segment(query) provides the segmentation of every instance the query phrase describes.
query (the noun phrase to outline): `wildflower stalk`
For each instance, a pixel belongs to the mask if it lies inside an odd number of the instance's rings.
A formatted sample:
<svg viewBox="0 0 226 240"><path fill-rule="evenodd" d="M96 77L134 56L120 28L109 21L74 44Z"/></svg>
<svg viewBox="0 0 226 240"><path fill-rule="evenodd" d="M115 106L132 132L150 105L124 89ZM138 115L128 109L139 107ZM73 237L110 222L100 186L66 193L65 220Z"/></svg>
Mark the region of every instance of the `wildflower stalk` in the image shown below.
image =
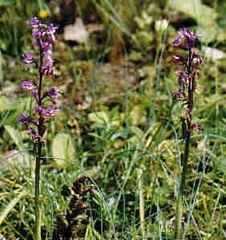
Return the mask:
<svg viewBox="0 0 226 240"><path fill-rule="evenodd" d="M143 187L143 178L142 180L143 176L142 177L143 173L143 170L140 168L138 168L137 173L138 182L139 196L139 212L140 222L142 237L143 240L145 240L145 209L144 211L145 207L144 204Z"/></svg>
<svg viewBox="0 0 226 240"><path fill-rule="evenodd" d="M35 162L36 160L35 167L35 240L41 240L41 219L40 202L40 175L41 163L41 159L42 143L40 142L38 142L38 148L36 157Z"/></svg>
<svg viewBox="0 0 226 240"><path fill-rule="evenodd" d="M179 31L179 37L173 41L173 46L181 46L183 50L187 50L187 56L183 57L182 55L176 54L174 56L174 62L184 69L178 69L178 81L181 87L178 91L173 93L174 100L182 101L186 107L185 115L181 118L182 136L184 144L184 148L183 153L180 157L182 168L181 178L178 195L176 208L174 239L182 239L182 223L183 211L184 196L186 188L187 169L189 157L190 142L191 134L192 130L204 130L200 125L192 123L192 113L194 102L194 95L196 87L196 78L199 74L198 65L202 64L203 61L200 55L194 48L195 40L199 37L192 32L184 28Z"/></svg>
<svg viewBox="0 0 226 240"><path fill-rule="evenodd" d="M180 239L181 235L181 227L183 211L183 198L186 187L187 168L188 162L190 145L191 125L191 115L190 113L190 117L186 119L182 119L182 128L184 132L183 134L184 146L184 152L181 156L182 170L181 179L178 196L176 209L175 226L175 239ZM192 107L194 99L193 98L193 93L194 93L193 89L194 81L195 81L194 76L190 82L189 80L188 91L188 98L187 100L188 110L191 114L192 110ZM189 50L188 63L188 75L190 75L190 56L191 54Z"/></svg>
<svg viewBox="0 0 226 240"><path fill-rule="evenodd" d="M42 148L42 142L40 138L39 138L37 143L34 143L35 155L35 220L36 218L35 225L35 240L41 240L41 219L40 198L40 174L41 168ZM39 56L40 56L39 63L39 75L38 96L38 106L42 106L42 90L43 72L42 74L43 56L42 49L40 43L39 44L40 51ZM42 129L44 128L42 115L39 112L38 121L38 125L37 127L39 136L42 136Z"/></svg>
<svg viewBox="0 0 226 240"><path fill-rule="evenodd" d="M52 51L52 46L55 41L55 37L54 35L57 29L53 24L47 25L40 23L38 19L34 16L28 23L32 28L32 35L34 39L34 45L38 46L39 50L39 62L34 58L30 52L26 53L22 57L27 69L29 64L34 64L38 71L38 83L34 82L36 81L24 80L22 83L22 88L25 90L32 91L32 94L37 105L34 110L35 116L28 116L22 112L20 118L18 118L18 121L25 124L28 128L28 124L33 125L36 127L34 128L30 125L28 134L33 138L34 142L35 168L35 227L35 233L34 240L41 240L41 215L40 192L40 182L42 154L42 150L44 142L44 137L46 128L46 124L59 110L56 103L58 96L59 98L60 93L55 86L46 91L43 83L45 78L49 77L53 78L55 74L55 71L53 67L53 61L51 57ZM46 107L46 103L43 101L48 98L49 98L52 104Z"/></svg>

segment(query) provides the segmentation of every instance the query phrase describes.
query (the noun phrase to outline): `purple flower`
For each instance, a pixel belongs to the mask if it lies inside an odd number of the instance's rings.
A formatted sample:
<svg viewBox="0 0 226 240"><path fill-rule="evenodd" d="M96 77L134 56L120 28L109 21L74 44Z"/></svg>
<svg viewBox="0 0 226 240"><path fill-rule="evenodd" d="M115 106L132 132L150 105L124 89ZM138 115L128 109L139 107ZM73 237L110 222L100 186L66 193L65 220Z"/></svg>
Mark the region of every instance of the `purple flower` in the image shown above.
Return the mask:
<svg viewBox="0 0 226 240"><path fill-rule="evenodd" d="M50 118L55 116L59 109L56 105L57 98L59 97L60 93L56 87L51 87L48 91L44 91L44 87L43 82L45 76L52 76L55 74L55 70L53 66L52 52L53 44L56 41L55 34L58 28L51 24L48 25L40 23L37 17L33 17L29 22L28 20L28 24L32 29L32 34L35 44L39 51L40 61L35 60L30 51L21 56L23 61L26 65L30 64L35 63L35 67L38 68L38 77L39 81L36 86L36 83L29 80L22 81L22 88L25 90L30 90L38 106L35 107L35 111L36 116L33 118L22 113L18 119L19 122L24 123L31 123L37 127L36 131L33 127L29 127L29 131L28 134L31 135L34 140L40 142L44 141L43 137L46 129L45 122L49 120ZM52 104L48 107L43 107L44 99L47 97L51 98Z"/></svg>
<svg viewBox="0 0 226 240"><path fill-rule="evenodd" d="M43 114L45 110L42 106L36 106L35 108L35 112L39 114Z"/></svg>
<svg viewBox="0 0 226 240"><path fill-rule="evenodd" d="M47 109L45 111L45 116L48 118L55 116L56 114L60 109L55 106L56 105L52 105Z"/></svg>
<svg viewBox="0 0 226 240"><path fill-rule="evenodd" d="M179 37L175 39L172 43L173 46L179 46L182 42L183 38L184 40L184 47L190 49L194 46L194 43L197 38L201 36L196 34L193 31L189 30L186 28L182 28L178 31Z"/></svg>
<svg viewBox="0 0 226 240"><path fill-rule="evenodd" d="M40 23L37 17L33 17L28 23L32 28L32 36L33 36L35 41L35 45L40 45L48 43L54 43L56 40L55 34L58 27L54 26L52 23L48 25Z"/></svg>
<svg viewBox="0 0 226 240"><path fill-rule="evenodd" d="M51 51L47 54L51 54L52 52L52 44L48 42L43 42L41 45L43 52Z"/></svg>
<svg viewBox="0 0 226 240"><path fill-rule="evenodd" d="M201 125L194 123L193 125L192 123L191 129L194 130L203 131L204 129Z"/></svg>
<svg viewBox="0 0 226 240"><path fill-rule="evenodd" d="M36 113L41 114L46 118L48 119L56 115L56 114L59 110L60 109L55 106L55 105L51 104L53 105L50 105L47 109L41 106L36 106L35 109Z"/></svg>
<svg viewBox="0 0 226 240"><path fill-rule="evenodd" d="M44 56L43 61L44 59L44 65L53 66L53 61L51 57L51 53L53 53L49 50L45 52L44 51Z"/></svg>
<svg viewBox="0 0 226 240"><path fill-rule="evenodd" d="M42 69L42 73L46 76L54 76L56 71L55 72L55 68L53 68L51 64L47 64L43 66Z"/></svg>
<svg viewBox="0 0 226 240"><path fill-rule="evenodd" d="M53 61L48 51L46 54L45 52L44 60L43 58L44 63L42 67L42 73L46 76L54 76L55 74L55 68L53 66Z"/></svg>
<svg viewBox="0 0 226 240"><path fill-rule="evenodd" d="M28 26L29 24L32 28L32 37L33 35L35 45L39 45L43 42L45 37L43 37L47 34L45 32L47 28L47 25L45 24L40 23L38 19L36 18L38 17L34 17L29 21L28 22Z"/></svg>
<svg viewBox="0 0 226 240"><path fill-rule="evenodd" d="M173 59L174 63L181 64L186 64L186 60L187 62L186 58L177 53L176 52L173 56Z"/></svg>
<svg viewBox="0 0 226 240"><path fill-rule="evenodd" d="M53 24L47 25L40 23L37 17L33 17L28 23L32 28L32 37L33 35L35 45L37 45L41 48L43 59L43 65L41 66L42 70L42 74L46 75L47 76L52 76L55 74L55 70L53 67L53 61L51 57L52 51L52 45L56 40L54 33L55 34L58 27L54 26ZM24 61L26 61L26 63L30 63L34 61L34 60L31 54L28 54L28 56L24 55Z"/></svg>
<svg viewBox="0 0 226 240"><path fill-rule="evenodd" d="M175 39L172 43L173 46L179 46L181 42L181 37L179 37Z"/></svg>
<svg viewBox="0 0 226 240"><path fill-rule="evenodd" d="M32 136L32 138L37 139L39 135L38 134L33 127L30 126L29 129L28 135Z"/></svg>
<svg viewBox="0 0 226 240"><path fill-rule="evenodd" d="M173 92L173 95L172 93L173 100L184 101L187 99L186 96L186 95L182 89L178 89L180 90Z"/></svg>
<svg viewBox="0 0 226 240"><path fill-rule="evenodd" d="M193 41L198 38L198 34L197 36L193 31L189 30L186 28L181 28L178 33L179 33L179 34L181 38L190 39L188 40Z"/></svg>
<svg viewBox="0 0 226 240"><path fill-rule="evenodd" d="M58 87L53 86L55 87L52 87L48 92L47 94L55 103L56 101L60 95L60 91L56 88Z"/></svg>
<svg viewBox="0 0 226 240"><path fill-rule="evenodd" d="M38 102L38 98L39 98L37 89L33 89L35 90L32 90L32 94L36 101Z"/></svg>
<svg viewBox="0 0 226 240"><path fill-rule="evenodd" d="M37 86L32 82L28 80L24 80L22 83L22 88L25 90L33 90L37 88Z"/></svg>
<svg viewBox="0 0 226 240"><path fill-rule="evenodd" d="M189 82L189 77L183 70L179 70L176 72L178 75L178 83L184 85L182 86L187 86Z"/></svg>
<svg viewBox="0 0 226 240"><path fill-rule="evenodd" d="M28 21L28 25L34 27L38 27L39 23L39 21L37 17L33 17L32 19Z"/></svg>
<svg viewBox="0 0 226 240"><path fill-rule="evenodd" d="M24 123L33 123L34 121L34 119L32 117L28 116L23 113L19 114L21 115L18 119L19 122Z"/></svg>
<svg viewBox="0 0 226 240"><path fill-rule="evenodd" d="M31 53L29 52L26 53L22 55L22 60L27 64L35 63L36 62Z"/></svg>
<svg viewBox="0 0 226 240"><path fill-rule="evenodd" d="M191 53L192 51L192 64L195 68L196 67L204 62L202 56L201 58L201 54L197 51L198 50L192 49Z"/></svg>
<svg viewBox="0 0 226 240"><path fill-rule="evenodd" d="M32 35L34 39L34 43L35 45L39 45L40 43L41 33L38 28L34 28L33 30L32 28Z"/></svg>
<svg viewBox="0 0 226 240"><path fill-rule="evenodd" d="M47 28L46 33L47 37L49 41L54 43L56 40L56 38L54 34L55 34L57 29L59 28L55 26L51 23Z"/></svg>
<svg viewBox="0 0 226 240"><path fill-rule="evenodd" d="M55 75L55 69L53 67L53 61L51 57L52 51L51 52L52 45L48 43L46 44L45 45L43 50L44 54L43 61L44 62L42 68L42 73L47 76L51 76Z"/></svg>

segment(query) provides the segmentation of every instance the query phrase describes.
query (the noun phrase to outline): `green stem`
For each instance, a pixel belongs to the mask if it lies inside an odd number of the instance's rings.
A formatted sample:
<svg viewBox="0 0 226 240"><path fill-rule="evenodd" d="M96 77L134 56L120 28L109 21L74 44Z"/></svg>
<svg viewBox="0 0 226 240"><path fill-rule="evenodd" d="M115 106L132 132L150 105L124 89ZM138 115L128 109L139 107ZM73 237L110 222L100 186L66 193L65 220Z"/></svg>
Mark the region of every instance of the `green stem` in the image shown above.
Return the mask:
<svg viewBox="0 0 226 240"><path fill-rule="evenodd" d="M36 158L35 169L35 240L41 240L41 220L40 203L40 175L41 161L41 157L42 143L40 142L38 142L38 146Z"/></svg>
<svg viewBox="0 0 226 240"><path fill-rule="evenodd" d="M38 139L37 146L36 156L35 163L35 240L41 240L41 223L40 194L40 172L41 168L42 150L43 142L42 138L44 133L44 121L41 113L39 114L38 125ZM41 45L40 43L40 50L39 71L39 76L38 97L38 106L42 106L42 89L43 75L42 71L43 59L43 55Z"/></svg>
<svg viewBox="0 0 226 240"><path fill-rule="evenodd" d="M184 195L186 187L187 168L189 156L190 142L191 131L192 125L192 113L194 101L195 82L195 78L193 75L189 81L188 89L187 108L188 112L185 114L187 114L185 118L182 118L182 128L184 144L184 152L181 156L182 169L181 178L178 196L176 208L175 225L175 229L174 236L175 240L177 239L181 239L183 240L182 227L183 205L184 199ZM189 77L191 73L191 68L192 54L191 49L189 49L188 56L188 60L187 73Z"/></svg>
<svg viewBox="0 0 226 240"><path fill-rule="evenodd" d="M180 186L178 196L176 208L175 227L175 233L174 238L177 239L182 239L181 228L182 219L183 211L183 205L184 193L186 188L186 184L187 168L189 152L190 142L190 131L185 132L187 133L186 139L184 147L184 155L183 153L181 157L182 165L182 170Z"/></svg>
<svg viewBox="0 0 226 240"><path fill-rule="evenodd" d="M142 177L143 171L141 168L138 168L137 173L138 182L139 198L139 210L140 222L142 237L143 240L145 240L145 212L143 191L143 181Z"/></svg>

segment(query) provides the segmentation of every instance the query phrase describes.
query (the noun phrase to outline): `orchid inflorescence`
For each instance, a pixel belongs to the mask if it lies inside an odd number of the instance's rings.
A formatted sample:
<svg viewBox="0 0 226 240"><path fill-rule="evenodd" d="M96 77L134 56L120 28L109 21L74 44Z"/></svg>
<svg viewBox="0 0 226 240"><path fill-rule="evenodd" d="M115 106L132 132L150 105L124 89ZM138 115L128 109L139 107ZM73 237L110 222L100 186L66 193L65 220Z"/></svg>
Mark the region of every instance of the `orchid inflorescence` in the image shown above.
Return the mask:
<svg viewBox="0 0 226 240"><path fill-rule="evenodd" d="M180 48L180 53L175 53L173 56L173 61L177 66L178 82L180 86L179 90L173 93L173 99L182 102L185 107L185 111L181 119L182 138L184 144L183 151L180 155L180 165L182 169L180 181L179 191L178 192L176 209L175 222L175 226L174 239L185 239L182 235L182 222L183 212L184 198L186 187L187 170L189 157L189 152L191 141L191 132L194 130L203 130L203 127L201 125L192 122L192 114L194 106L194 96L197 85L196 79L200 74L199 66L204 62L201 55L195 47L196 41L200 36L196 34L192 31L186 28L182 28L179 32L179 37L175 39L171 44L175 47Z"/></svg>
<svg viewBox="0 0 226 240"><path fill-rule="evenodd" d="M43 137L45 133L45 124L50 118L54 117L59 110L57 106L57 100L60 95L60 91L54 86L47 90L43 91L43 81L45 77L49 77L54 79L56 73L55 69L53 65L52 52L53 45L56 41L55 34L58 28L52 24L47 25L40 23L37 17L33 17L29 22L28 20L28 25L32 27L32 35L34 40L33 44L38 47L39 51L39 61L34 57L30 51L22 55L22 59L25 64L25 69L28 69L32 63L37 70L38 68L39 76L38 81L26 80L28 79L22 81L22 88L26 91L31 91L32 95L36 102L36 105L34 110L35 116L28 116L22 112L18 120L20 122L27 125L30 124L28 134L31 135L34 140L39 141L43 141ZM44 100L49 98L51 102L48 106L44 106ZM36 125L36 129L32 127Z"/></svg>
<svg viewBox="0 0 226 240"><path fill-rule="evenodd" d="M175 53L173 56L173 62L178 66L179 66L176 72L178 76L178 82L180 86L179 90L172 94L174 100L183 101L186 106L185 115L184 113L183 121L186 120L191 123L191 115L194 105L194 93L197 86L196 79L200 74L199 67L203 62L201 55L197 49L195 49L195 44L196 40L201 36L196 34L192 31L186 28L182 28L179 32L179 37L172 42L172 46L180 48L186 52L185 57L183 54ZM188 130L204 130L199 124L187 124L190 125Z"/></svg>

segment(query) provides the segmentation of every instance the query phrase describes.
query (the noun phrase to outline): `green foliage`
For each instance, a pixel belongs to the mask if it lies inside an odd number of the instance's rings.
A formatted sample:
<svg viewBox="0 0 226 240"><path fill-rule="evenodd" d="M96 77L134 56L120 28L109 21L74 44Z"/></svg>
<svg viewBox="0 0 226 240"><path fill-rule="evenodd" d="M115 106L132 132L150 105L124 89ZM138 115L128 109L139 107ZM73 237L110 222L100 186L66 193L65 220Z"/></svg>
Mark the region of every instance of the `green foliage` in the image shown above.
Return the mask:
<svg viewBox="0 0 226 240"><path fill-rule="evenodd" d="M5 96L0 96L0 110L1 112L6 111L9 109L10 104L9 99Z"/></svg>
<svg viewBox="0 0 226 240"><path fill-rule="evenodd" d="M0 7L5 6L7 6L14 5L16 1L14 0L1 0L0 3Z"/></svg>
<svg viewBox="0 0 226 240"><path fill-rule="evenodd" d="M38 11L44 9L45 5L43 0L30 1L20 0L15 1L13 0L0 0L0 23L1 27L0 32L0 40L1 38L0 48L5 54L10 55L15 57L22 53L22 47L29 43L29 39L24 36L28 35L28 29L26 25L26 20L34 15L38 15Z"/></svg>
<svg viewBox="0 0 226 240"><path fill-rule="evenodd" d="M59 133L53 138L52 143L52 149L53 161L51 161L51 163L55 168L60 169L64 169L68 166L68 162L75 161L75 151L70 135L63 133Z"/></svg>
<svg viewBox="0 0 226 240"><path fill-rule="evenodd" d="M4 127L5 129L8 133L12 139L15 144L16 144L17 148L21 151L23 151L24 147L23 149L22 139L21 135L19 131L13 127L9 125L5 125Z"/></svg>
<svg viewBox="0 0 226 240"><path fill-rule="evenodd" d="M218 24L217 24L216 20L218 16L218 13L214 11L214 9L206 5L201 3L201 0L193 0L185 1L181 2L180 0L169 0L169 7L173 8L186 14L194 19L198 22L199 30L201 32L202 36L202 41L207 42L212 42L213 40L222 41L225 39L223 29L219 28Z"/></svg>

